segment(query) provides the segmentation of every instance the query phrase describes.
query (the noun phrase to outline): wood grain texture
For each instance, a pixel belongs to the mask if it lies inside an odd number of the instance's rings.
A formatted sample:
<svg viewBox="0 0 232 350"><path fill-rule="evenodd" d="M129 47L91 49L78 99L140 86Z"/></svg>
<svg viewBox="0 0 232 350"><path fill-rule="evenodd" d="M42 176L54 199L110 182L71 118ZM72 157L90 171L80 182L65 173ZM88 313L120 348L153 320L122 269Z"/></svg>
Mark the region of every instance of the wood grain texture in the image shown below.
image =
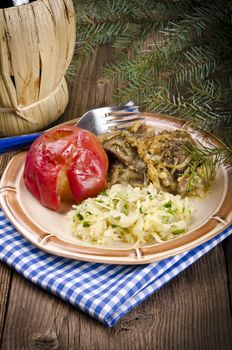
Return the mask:
<svg viewBox="0 0 232 350"><path fill-rule="evenodd" d="M222 245L224 250L225 259L225 263L227 278L227 283L230 301L230 311L232 316L232 238L229 239L225 240Z"/></svg>
<svg viewBox="0 0 232 350"><path fill-rule="evenodd" d="M113 86L106 80L102 78L102 70L109 64L114 62L114 58L115 50L108 46L101 46L95 50L92 56L87 59L84 57L78 66L73 68L74 73L69 84L69 91L70 97L68 106L65 114L61 120L64 121L76 118L81 116L88 110L100 107L112 105L112 96L113 90L118 86Z"/></svg>
<svg viewBox="0 0 232 350"><path fill-rule="evenodd" d="M38 288L16 274L13 278L10 295L2 342L2 349L6 350L17 349L97 349L101 350L154 349L203 349L231 349L232 344L231 335L231 318L229 308L229 301L226 272L224 268L224 255L221 245L189 268L122 319L113 329L109 329L77 310Z"/></svg>
<svg viewBox="0 0 232 350"><path fill-rule="evenodd" d="M8 301L9 299L10 288L12 277L12 271L6 266L0 263L0 343L1 345L3 331L7 312Z"/></svg>
<svg viewBox="0 0 232 350"><path fill-rule="evenodd" d="M90 350L155 350L193 350L228 350L232 348L230 301L232 280L231 276L232 266L231 262L232 238L228 238L222 245L217 247L198 261L119 321L115 328L109 329L68 304L40 289L14 272L11 280L10 269L0 264L0 307L0 330L2 334L1 350L19 350L50 349L73 350L79 349ZM75 69L75 77L69 86L70 94L70 100L65 115L58 121L65 121L82 115L87 110L112 103L112 92L115 87L111 86L108 82L101 79L101 73L102 67L113 61L114 50L106 46L98 48L89 60L83 60L80 66ZM0 173L1 173L12 155L8 155L1 158L0 163Z"/></svg>

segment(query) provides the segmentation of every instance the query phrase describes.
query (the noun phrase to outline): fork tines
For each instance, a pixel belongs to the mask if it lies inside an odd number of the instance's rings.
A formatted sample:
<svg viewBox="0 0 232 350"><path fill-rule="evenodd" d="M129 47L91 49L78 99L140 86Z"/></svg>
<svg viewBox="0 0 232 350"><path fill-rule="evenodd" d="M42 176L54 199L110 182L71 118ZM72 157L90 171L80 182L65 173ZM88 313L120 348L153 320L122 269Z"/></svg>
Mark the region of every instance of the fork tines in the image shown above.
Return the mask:
<svg viewBox="0 0 232 350"><path fill-rule="evenodd" d="M141 113L137 112L120 111L116 111L114 112L106 113L105 115L105 119L108 127L117 127L117 128L130 126L132 122L136 121L137 120L143 120L144 118Z"/></svg>

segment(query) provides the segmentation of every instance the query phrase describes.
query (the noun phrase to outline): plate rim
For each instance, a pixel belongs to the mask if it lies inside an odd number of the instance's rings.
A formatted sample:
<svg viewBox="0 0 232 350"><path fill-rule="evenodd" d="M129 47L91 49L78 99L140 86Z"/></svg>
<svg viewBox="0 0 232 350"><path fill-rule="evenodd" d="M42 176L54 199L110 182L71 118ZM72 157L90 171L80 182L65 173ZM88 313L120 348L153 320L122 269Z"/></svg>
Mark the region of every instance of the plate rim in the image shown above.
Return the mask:
<svg viewBox="0 0 232 350"><path fill-rule="evenodd" d="M29 241L40 249L56 255L79 260L103 263L118 264L145 264L163 259L194 248L220 233L231 224L232 208L232 204L229 206L229 199L232 198L232 167L231 163L228 167L222 166L227 183L225 194L216 212L204 223L186 234L169 241L162 243L137 247L133 246L128 248L116 248L82 245L62 238L58 235L41 230L30 218L20 205L17 194L17 187L16 183L18 170L22 168L26 155L26 150L15 155L10 161L4 171L0 183L0 204L6 216L17 230ZM142 113L146 120L157 120L172 123L174 127L178 127L191 133L196 132L189 123L184 120L162 114L152 113ZM197 130L198 134L207 139L214 145L221 146L222 142L213 135L203 130ZM76 120L61 124L75 124ZM35 237L31 236L27 227L35 234Z"/></svg>

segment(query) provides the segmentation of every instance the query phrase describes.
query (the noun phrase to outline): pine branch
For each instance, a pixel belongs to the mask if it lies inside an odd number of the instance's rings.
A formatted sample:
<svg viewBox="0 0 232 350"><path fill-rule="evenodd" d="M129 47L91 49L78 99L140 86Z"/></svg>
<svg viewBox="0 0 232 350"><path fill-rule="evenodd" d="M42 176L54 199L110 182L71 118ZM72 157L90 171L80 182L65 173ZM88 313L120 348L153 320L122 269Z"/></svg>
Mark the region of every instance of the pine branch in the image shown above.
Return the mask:
<svg viewBox="0 0 232 350"><path fill-rule="evenodd" d="M160 32L164 35L164 37L162 42L152 44L149 49L145 51L141 50L135 53L135 59L128 59L124 54L118 64L105 70L105 76L113 81L130 79L130 76L135 77L136 75L139 80L148 70L152 69L154 74L156 75L165 70L173 66L181 57L185 49L191 48L190 44L192 44L193 39L193 31L195 32L194 36L201 36L202 32L205 28L204 21L197 18L198 19L188 21L185 19L177 24L170 22L166 28Z"/></svg>
<svg viewBox="0 0 232 350"><path fill-rule="evenodd" d="M212 164L211 165L212 169L214 169L223 163L226 164L232 164L232 150L225 146L217 147L213 146L209 147L204 145L198 141L196 146L192 144L187 147L186 148L188 152L191 156L191 159L198 165L208 161Z"/></svg>
<svg viewBox="0 0 232 350"><path fill-rule="evenodd" d="M117 63L104 69L104 77L121 87L115 91L114 96L117 102L122 103L130 99L137 101L143 109L174 115L194 122L206 130L215 131L222 137L228 145L232 145L231 133L232 129L232 41L232 2L228 0L203 1L195 0L178 1L168 0L154 1L146 0L142 2L138 0L75 0L77 8L78 29L77 42L78 56L91 54L96 46L107 43L117 48L119 52ZM151 37L155 38L151 43Z"/></svg>
<svg viewBox="0 0 232 350"><path fill-rule="evenodd" d="M177 62L175 69L173 69L173 73L169 71L169 80L168 85L171 87L176 84L179 85L190 82L197 81L200 79L204 79L206 78L215 71L218 60L214 53L212 52L210 48L205 46L206 47L191 47L191 49L183 52L183 57L182 61Z"/></svg>
<svg viewBox="0 0 232 350"><path fill-rule="evenodd" d="M128 49L128 45L129 41L124 39L127 35L132 40L139 36L144 38L150 30L158 27L163 23L167 22L171 18L174 20L180 18L180 10L188 6L189 1L181 1L175 2L171 1L155 2L147 1L143 4L135 0L128 2L123 0L103 1L90 1L78 3L76 0L78 26L77 37L77 47L78 53L89 54L98 44L111 43L122 49ZM138 35L131 35L128 25L130 25L133 32L135 27Z"/></svg>

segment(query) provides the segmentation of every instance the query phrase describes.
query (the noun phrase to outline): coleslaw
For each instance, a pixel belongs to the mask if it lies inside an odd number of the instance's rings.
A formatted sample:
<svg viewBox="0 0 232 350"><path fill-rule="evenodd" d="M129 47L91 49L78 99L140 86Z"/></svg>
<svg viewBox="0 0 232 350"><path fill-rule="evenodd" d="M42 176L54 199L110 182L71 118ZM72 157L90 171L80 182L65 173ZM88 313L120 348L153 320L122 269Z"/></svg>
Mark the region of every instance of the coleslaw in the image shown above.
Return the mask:
<svg viewBox="0 0 232 350"><path fill-rule="evenodd" d="M89 198L85 200L79 205L74 205L72 210L68 214L71 226L72 234L79 239L92 244L106 244L116 240L138 245L148 243L161 243L186 233L188 226L191 222L194 209L189 203L187 198L183 198L179 195L175 195L160 191L152 184L142 188L129 185L117 184L102 192L95 198Z"/></svg>

